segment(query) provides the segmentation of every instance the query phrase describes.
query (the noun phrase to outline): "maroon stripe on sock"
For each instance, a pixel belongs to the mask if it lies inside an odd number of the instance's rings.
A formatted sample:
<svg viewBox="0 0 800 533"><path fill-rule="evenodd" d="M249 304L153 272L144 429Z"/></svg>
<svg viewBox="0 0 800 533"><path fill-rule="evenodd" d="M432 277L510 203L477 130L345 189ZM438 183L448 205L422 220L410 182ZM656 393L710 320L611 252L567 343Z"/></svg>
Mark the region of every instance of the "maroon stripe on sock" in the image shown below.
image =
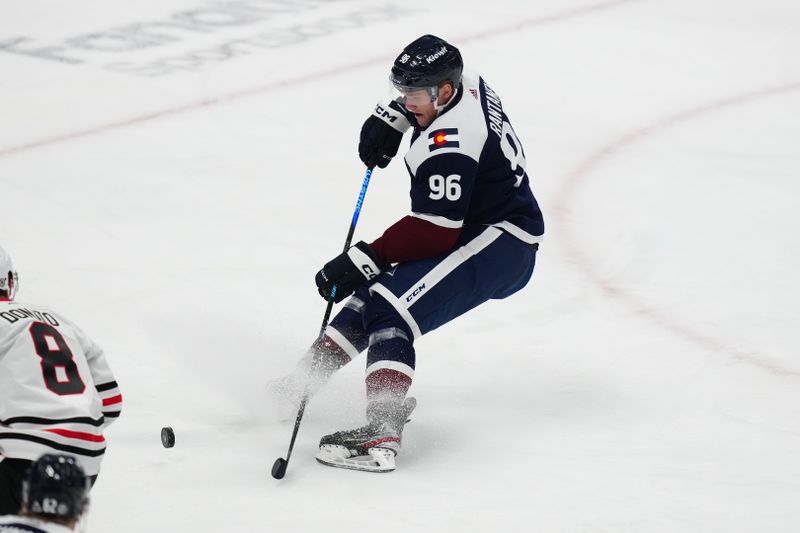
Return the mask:
<svg viewBox="0 0 800 533"><path fill-rule="evenodd" d="M371 373L366 377L367 399L385 395L397 396L403 398L406 394L412 382L412 378L405 374L396 370L386 368L382 368Z"/></svg>
<svg viewBox="0 0 800 533"><path fill-rule="evenodd" d="M328 335L324 335L322 338L317 340L311 348L317 352L325 355L324 359L330 370L334 371L342 367L351 361L351 357L333 340Z"/></svg>

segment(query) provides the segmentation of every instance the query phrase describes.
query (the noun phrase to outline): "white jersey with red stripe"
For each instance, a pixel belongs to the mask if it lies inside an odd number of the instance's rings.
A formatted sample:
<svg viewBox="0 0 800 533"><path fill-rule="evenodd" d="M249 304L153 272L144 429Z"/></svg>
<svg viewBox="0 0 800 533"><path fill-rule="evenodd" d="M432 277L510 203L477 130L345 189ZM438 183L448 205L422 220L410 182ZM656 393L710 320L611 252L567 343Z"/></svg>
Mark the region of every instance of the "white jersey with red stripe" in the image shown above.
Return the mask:
<svg viewBox="0 0 800 533"><path fill-rule="evenodd" d="M76 326L62 316L46 308L14 302L0 302L0 453L9 458L34 460L45 453L64 453L76 456L88 476L98 474L106 443L103 433L104 428L118 417L121 411L122 399L119 389L101 348Z"/></svg>

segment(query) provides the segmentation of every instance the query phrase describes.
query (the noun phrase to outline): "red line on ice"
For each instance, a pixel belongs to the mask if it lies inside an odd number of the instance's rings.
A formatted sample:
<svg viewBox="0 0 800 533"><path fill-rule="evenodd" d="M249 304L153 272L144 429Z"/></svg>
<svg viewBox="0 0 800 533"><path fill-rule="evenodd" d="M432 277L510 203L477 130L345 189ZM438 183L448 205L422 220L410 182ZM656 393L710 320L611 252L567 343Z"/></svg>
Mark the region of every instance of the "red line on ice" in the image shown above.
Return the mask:
<svg viewBox="0 0 800 533"><path fill-rule="evenodd" d="M340 75L377 64L384 64L393 58L377 57L347 65L341 65L315 73L272 82L253 88L234 92L152 112L113 122L9 147L0 148L0 157L17 154L115 130L137 125L171 116L194 111L247 97L260 95L273 91ZM611 0L524 20L513 24L466 36L455 41L464 42L494 37L512 31L569 19L641 0Z"/></svg>
<svg viewBox="0 0 800 533"><path fill-rule="evenodd" d="M569 225L570 200L576 189L584 183L592 172L601 166L604 161L619 154L645 138L673 126L690 121L717 111L769 97L800 90L800 81L756 90L684 110L633 130L592 153L563 178L563 185L556 198L552 213L559 222L557 226L563 228L561 239L568 254L584 275L609 296L620 301L640 315L647 318L662 328L670 331L677 336L710 350L730 353L737 360L749 363L776 375L798 377L800 371L786 368L764 354L738 348L693 328L675 317L659 311L635 295L616 285L594 268L591 260L582 250Z"/></svg>

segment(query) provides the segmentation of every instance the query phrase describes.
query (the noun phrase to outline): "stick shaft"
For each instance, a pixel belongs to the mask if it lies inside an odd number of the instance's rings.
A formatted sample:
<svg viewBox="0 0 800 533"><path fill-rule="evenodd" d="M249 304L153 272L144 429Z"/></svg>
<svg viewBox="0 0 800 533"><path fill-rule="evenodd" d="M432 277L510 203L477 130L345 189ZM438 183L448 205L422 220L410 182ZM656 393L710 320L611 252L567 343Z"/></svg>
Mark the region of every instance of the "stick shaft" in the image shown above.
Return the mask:
<svg viewBox="0 0 800 533"><path fill-rule="evenodd" d="M343 252L347 251L351 244L355 229L361 210L373 169L368 167L365 175L345 242ZM288 467L288 463L292 453L307 403L309 399L309 392L307 387L303 394L298 410L292 435L286 457L286 467ZM334 286L328 301L318 337L321 338L324 334L326 328L332 311L336 287Z"/></svg>
<svg viewBox="0 0 800 533"><path fill-rule="evenodd" d="M354 233L372 173L373 169L368 167L365 175L348 232L343 249L343 253L347 251L351 244ZM334 299L336 287L334 286L328 301L318 337L322 337L327 326L332 310L334 303Z"/></svg>

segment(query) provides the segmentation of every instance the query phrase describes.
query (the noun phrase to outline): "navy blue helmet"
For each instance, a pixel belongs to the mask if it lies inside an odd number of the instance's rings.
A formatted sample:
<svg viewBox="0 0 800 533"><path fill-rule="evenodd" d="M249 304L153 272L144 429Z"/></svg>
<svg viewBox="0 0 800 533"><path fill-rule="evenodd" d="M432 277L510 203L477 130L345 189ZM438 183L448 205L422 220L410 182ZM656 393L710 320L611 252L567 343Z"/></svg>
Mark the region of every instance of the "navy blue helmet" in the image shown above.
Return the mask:
<svg viewBox="0 0 800 533"><path fill-rule="evenodd" d="M81 516L88 501L88 494L89 486L87 478L83 470L73 457L63 455L47 454L42 456L31 465L26 478L23 482L23 509L30 513L67 518L77 518Z"/></svg>
<svg viewBox="0 0 800 533"><path fill-rule="evenodd" d="M434 87L445 81L451 81L454 87L458 87L463 71L463 60L458 49L441 38L431 35L424 35L408 45L396 59L392 68L390 78L395 87L401 90L418 89Z"/></svg>

